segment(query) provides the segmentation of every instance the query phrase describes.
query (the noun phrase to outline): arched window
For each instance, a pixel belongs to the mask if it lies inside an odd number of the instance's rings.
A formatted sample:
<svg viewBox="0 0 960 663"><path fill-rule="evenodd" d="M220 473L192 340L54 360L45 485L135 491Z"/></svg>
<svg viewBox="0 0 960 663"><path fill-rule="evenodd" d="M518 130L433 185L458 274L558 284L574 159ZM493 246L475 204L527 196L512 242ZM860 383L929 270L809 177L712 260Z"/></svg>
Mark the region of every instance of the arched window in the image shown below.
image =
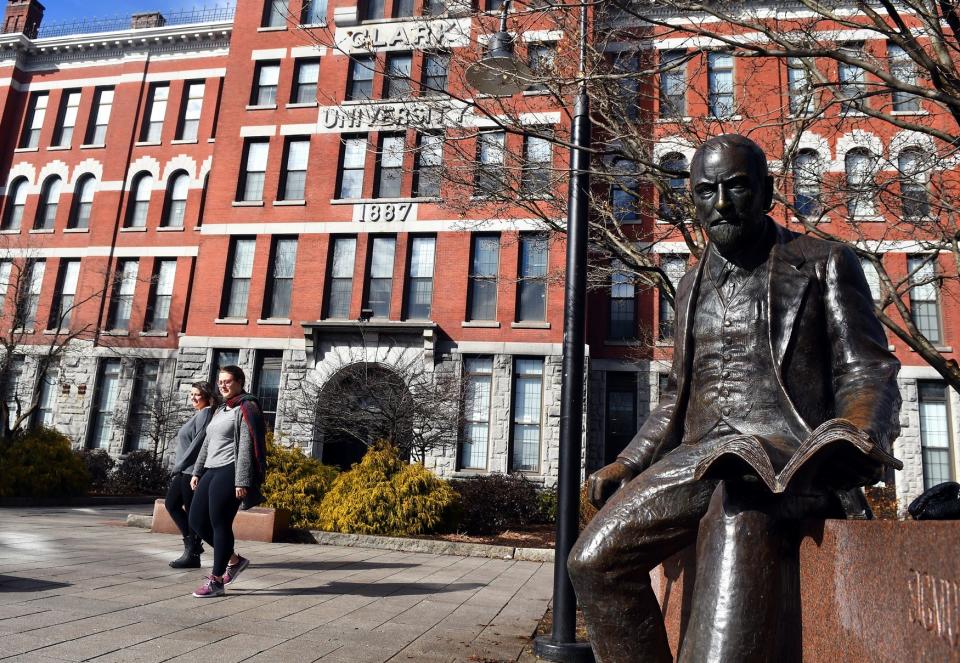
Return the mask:
<svg viewBox="0 0 960 663"><path fill-rule="evenodd" d="M188 194L189 177L185 171L179 171L170 178L167 190L166 199L166 207L161 226L173 228L183 228Z"/></svg>
<svg viewBox="0 0 960 663"><path fill-rule="evenodd" d="M15 180L10 187L7 194L7 205L3 219L2 226L2 230L18 230L20 229L25 206L28 186L26 178L21 177Z"/></svg>
<svg viewBox="0 0 960 663"><path fill-rule="evenodd" d="M85 229L89 227L90 218L96 181L93 175L83 175L75 186L73 208L68 223L68 228L75 229Z"/></svg>
<svg viewBox="0 0 960 663"><path fill-rule="evenodd" d="M58 176L50 176L44 183L41 190L41 195L34 226L35 229L42 230L52 230L55 224L56 216L62 184L62 179Z"/></svg>
<svg viewBox="0 0 960 663"><path fill-rule="evenodd" d="M128 206L128 211L126 227L133 228L142 228L146 226L151 194L153 187L153 178L151 174L145 172L137 175L133 183L132 198Z"/></svg>
<svg viewBox="0 0 960 663"><path fill-rule="evenodd" d="M672 221L681 220L683 205L686 195L687 179L682 175L688 171L688 163L686 157L679 153L670 153L661 158L660 165L667 190L661 193L660 197L659 212L663 220Z"/></svg>
<svg viewBox="0 0 960 663"><path fill-rule="evenodd" d="M796 214L809 218L818 216L821 211L820 197L821 193L820 179L821 175L821 165L820 160L816 152L812 150L802 150L793 158L793 176L794 206Z"/></svg>
<svg viewBox="0 0 960 663"><path fill-rule="evenodd" d="M905 218L915 218L928 215L930 210L924 155L919 148L912 147L903 150L898 157L898 167L900 184L902 212Z"/></svg>
<svg viewBox="0 0 960 663"><path fill-rule="evenodd" d="M874 175L875 161L874 155L867 148L857 148L848 152L845 157L846 193L847 209L849 217L858 217L871 216L875 214L874 201L875 188L873 179Z"/></svg>

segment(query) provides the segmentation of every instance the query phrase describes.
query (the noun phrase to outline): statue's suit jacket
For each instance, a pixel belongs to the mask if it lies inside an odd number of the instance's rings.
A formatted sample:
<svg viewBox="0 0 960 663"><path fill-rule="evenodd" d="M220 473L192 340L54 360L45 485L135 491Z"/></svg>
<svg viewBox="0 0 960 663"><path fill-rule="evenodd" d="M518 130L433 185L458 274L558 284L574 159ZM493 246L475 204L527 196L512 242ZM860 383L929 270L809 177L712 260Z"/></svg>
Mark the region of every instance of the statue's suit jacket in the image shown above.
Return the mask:
<svg viewBox="0 0 960 663"><path fill-rule="evenodd" d="M776 238L765 266L769 274L766 300L758 303L759 315L766 316L769 332L767 347L756 350L771 352L787 424L803 438L825 420L844 417L870 435L873 440L887 450L899 434L900 393L896 381L900 363L889 350L884 332L874 312L871 294L859 262L853 251L844 245L794 233L769 221L775 228ZM658 405L619 457L622 462L642 470L682 442L693 362L693 326L697 316L696 306L705 260L701 261L680 280L676 295L677 313L673 364L667 388Z"/></svg>

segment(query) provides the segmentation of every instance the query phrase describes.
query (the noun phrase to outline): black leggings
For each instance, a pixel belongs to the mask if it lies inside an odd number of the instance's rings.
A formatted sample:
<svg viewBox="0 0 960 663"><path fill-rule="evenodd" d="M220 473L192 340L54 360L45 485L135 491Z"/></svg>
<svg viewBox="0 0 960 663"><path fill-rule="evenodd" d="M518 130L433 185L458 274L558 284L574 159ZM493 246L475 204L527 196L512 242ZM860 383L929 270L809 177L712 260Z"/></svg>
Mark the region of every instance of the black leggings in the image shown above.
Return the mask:
<svg viewBox="0 0 960 663"><path fill-rule="evenodd" d="M188 516L193 498L193 491L190 487L191 475L178 472L171 480L165 499L165 508L181 533L185 538L192 533L189 527Z"/></svg>
<svg viewBox="0 0 960 663"><path fill-rule="evenodd" d="M235 540L232 528L232 523L242 501L236 497L234 463L227 466L206 469L196 489L189 516L190 527L201 536L203 540L214 548L214 557L212 575L222 576L233 552Z"/></svg>

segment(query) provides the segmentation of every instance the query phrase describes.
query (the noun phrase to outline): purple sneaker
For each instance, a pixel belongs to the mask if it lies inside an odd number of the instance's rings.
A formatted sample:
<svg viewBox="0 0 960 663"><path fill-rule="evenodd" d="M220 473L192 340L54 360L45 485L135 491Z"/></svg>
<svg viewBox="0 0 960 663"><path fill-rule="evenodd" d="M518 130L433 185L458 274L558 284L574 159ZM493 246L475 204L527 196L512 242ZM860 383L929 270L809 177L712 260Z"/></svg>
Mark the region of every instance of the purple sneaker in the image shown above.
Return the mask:
<svg viewBox="0 0 960 663"><path fill-rule="evenodd" d="M238 555L238 561L234 564L228 564L223 577L223 585L229 585L235 581L241 572L243 572L249 565L249 561L248 559Z"/></svg>
<svg viewBox="0 0 960 663"><path fill-rule="evenodd" d="M196 591L194 591L192 595L198 598L210 598L224 596L225 592L224 587L224 583L215 579L213 576L208 576Z"/></svg>

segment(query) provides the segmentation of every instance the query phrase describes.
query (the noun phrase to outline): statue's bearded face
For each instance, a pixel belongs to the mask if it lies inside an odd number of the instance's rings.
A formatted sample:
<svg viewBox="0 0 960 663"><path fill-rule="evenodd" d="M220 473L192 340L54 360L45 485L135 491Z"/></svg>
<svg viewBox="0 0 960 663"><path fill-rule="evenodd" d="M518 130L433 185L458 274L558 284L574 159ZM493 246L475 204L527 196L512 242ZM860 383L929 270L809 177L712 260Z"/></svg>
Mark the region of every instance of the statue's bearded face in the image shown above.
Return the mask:
<svg viewBox="0 0 960 663"><path fill-rule="evenodd" d="M706 149L699 161L695 161L692 176L692 193L698 219L711 241L722 255L731 257L752 246L763 231L765 215L771 201L772 183L763 166L746 149L736 146L720 145Z"/></svg>

